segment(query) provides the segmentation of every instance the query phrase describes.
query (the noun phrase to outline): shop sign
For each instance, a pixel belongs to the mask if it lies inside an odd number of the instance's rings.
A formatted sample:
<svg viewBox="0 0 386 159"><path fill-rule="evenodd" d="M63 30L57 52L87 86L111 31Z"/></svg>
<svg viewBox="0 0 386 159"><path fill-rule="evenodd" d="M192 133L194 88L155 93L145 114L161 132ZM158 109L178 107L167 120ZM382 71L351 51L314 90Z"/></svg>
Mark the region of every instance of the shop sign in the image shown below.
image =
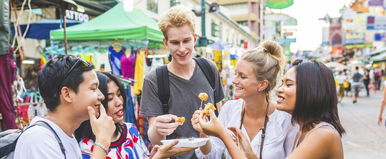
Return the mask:
<svg viewBox="0 0 386 159"><path fill-rule="evenodd" d="M367 19L367 30L386 30L386 16L368 16Z"/></svg>
<svg viewBox="0 0 386 159"><path fill-rule="evenodd" d="M374 36L374 40L377 41L386 41L386 33L375 33Z"/></svg>
<svg viewBox="0 0 386 159"><path fill-rule="evenodd" d="M354 21L355 15L356 14L351 8L347 8L342 10L342 19L343 17L342 24L342 29L346 32L350 32L354 30L355 30L355 25Z"/></svg>
<svg viewBox="0 0 386 159"><path fill-rule="evenodd" d="M281 39L279 43L284 45L289 44L293 42L296 42L296 39L294 38L284 38L282 39Z"/></svg>
<svg viewBox="0 0 386 159"><path fill-rule="evenodd" d="M368 6L383 6L384 4L384 0L369 0L368 2Z"/></svg>
<svg viewBox="0 0 386 159"><path fill-rule="evenodd" d="M66 18L70 20L74 20L78 21L85 22L89 21L89 16L86 14L80 13L75 11L67 10L66 11Z"/></svg>
<svg viewBox="0 0 386 159"><path fill-rule="evenodd" d="M346 33L344 36L344 44L363 44L365 41L365 33L352 32L350 33Z"/></svg>

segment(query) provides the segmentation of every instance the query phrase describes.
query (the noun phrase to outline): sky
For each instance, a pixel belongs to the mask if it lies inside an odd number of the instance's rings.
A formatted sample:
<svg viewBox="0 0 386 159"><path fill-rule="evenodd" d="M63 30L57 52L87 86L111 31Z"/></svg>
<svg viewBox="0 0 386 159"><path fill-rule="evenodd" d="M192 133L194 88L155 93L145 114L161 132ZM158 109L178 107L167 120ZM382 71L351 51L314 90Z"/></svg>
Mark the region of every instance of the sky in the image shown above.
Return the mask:
<svg viewBox="0 0 386 159"><path fill-rule="evenodd" d="M330 17L339 17L340 15L339 11L344 5L348 6L353 0L294 0L294 4L288 8L280 10L281 13L287 14L297 19L298 23L297 30L296 43L292 43L291 47L291 51L295 52L298 50L315 50L321 44L322 38L322 28L329 25L325 22L317 19L325 17L324 16L328 13Z"/></svg>

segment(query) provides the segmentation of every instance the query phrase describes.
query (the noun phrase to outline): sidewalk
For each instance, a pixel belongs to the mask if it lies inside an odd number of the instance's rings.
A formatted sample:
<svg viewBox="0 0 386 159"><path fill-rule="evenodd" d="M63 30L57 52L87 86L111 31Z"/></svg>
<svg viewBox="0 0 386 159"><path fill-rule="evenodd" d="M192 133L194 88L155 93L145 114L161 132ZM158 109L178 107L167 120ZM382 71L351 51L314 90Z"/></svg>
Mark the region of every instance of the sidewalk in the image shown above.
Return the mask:
<svg viewBox="0 0 386 159"><path fill-rule="evenodd" d="M377 125L377 120L380 107L381 95L382 92L378 91L375 95L373 94L369 97L365 97L365 93L366 92L362 91L358 99L358 103L354 104L352 103L352 99L349 97L345 97L342 102L342 103L338 105L339 113L342 124L346 131L346 134L344 135L342 140L344 149L344 153L345 159L386 159L386 128L384 123L380 126ZM384 119L386 116L386 112L384 112Z"/></svg>

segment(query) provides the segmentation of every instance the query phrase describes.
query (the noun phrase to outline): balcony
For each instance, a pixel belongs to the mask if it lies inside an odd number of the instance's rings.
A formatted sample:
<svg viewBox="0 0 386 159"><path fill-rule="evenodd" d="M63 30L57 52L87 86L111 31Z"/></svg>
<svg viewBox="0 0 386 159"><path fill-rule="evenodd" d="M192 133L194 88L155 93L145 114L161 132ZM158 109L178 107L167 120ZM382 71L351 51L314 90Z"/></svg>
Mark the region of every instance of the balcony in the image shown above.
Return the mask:
<svg viewBox="0 0 386 159"><path fill-rule="evenodd" d="M257 0L219 0L216 2L220 5L226 5L241 4L248 3L249 1L252 2L256 3L259 1Z"/></svg>
<svg viewBox="0 0 386 159"><path fill-rule="evenodd" d="M244 21L258 21L259 19L257 15L252 13L246 13L244 14L238 14L229 16L233 19L233 20L237 22Z"/></svg>

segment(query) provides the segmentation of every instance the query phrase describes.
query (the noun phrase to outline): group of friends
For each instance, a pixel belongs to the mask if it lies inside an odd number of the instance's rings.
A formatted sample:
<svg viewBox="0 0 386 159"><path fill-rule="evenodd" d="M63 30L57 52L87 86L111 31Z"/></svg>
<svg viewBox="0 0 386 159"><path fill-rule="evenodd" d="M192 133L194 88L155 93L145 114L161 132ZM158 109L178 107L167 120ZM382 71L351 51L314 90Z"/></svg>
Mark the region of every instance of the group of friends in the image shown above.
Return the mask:
<svg viewBox="0 0 386 159"><path fill-rule="evenodd" d="M238 100L231 100L222 105L224 95L219 74L214 63L209 62L214 78L215 85L213 89L203 71L193 59L196 40L194 15L192 11L182 6L174 6L160 19L159 26L164 36L163 42L169 49L172 59L167 65L170 96L168 103L168 114L164 114L162 103L158 94L157 70L149 72L144 79L140 113L148 118L149 126L148 132L149 140L156 146L149 152L134 124L123 122L125 94L122 86L118 79L109 73L94 71L92 65L76 57L69 55L58 55L48 62L39 73L38 78L40 92L49 111L45 118L35 117L31 124L41 121L46 122L54 129L55 133L42 126L31 127L20 136L15 149L15 158L136 158L207 158L211 159L226 158L281 159L288 158L343 159L343 152L341 137L345 132L340 122L337 110L337 97L335 84L332 72L322 63L315 61L305 62L298 60L282 77L284 60L282 50L278 43L270 41L262 42L259 47L244 52L237 64L233 83L235 87L234 96ZM178 140L161 146L161 140L168 139L189 138L192 137L209 137L209 141L204 146L190 148L176 147ZM200 107L200 99L196 96L202 92L208 93L208 102L214 103L220 111L217 117L212 109L208 116ZM177 122L179 116L188 119L185 123ZM59 145L56 134L60 140Z"/></svg>

